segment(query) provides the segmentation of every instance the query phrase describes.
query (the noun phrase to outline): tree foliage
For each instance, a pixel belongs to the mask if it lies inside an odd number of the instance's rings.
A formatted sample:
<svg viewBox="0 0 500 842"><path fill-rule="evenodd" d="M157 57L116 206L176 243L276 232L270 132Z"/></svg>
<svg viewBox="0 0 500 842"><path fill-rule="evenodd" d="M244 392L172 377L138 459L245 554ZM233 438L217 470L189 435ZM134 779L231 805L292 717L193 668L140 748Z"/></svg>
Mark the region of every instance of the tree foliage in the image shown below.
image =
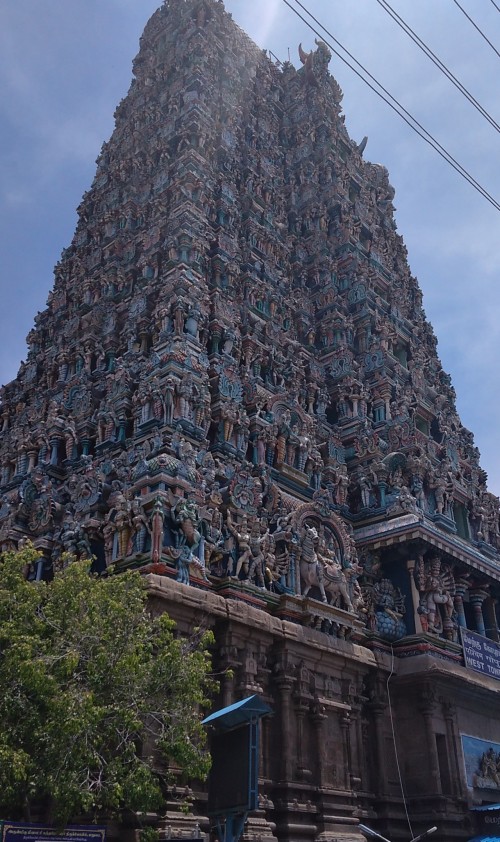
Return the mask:
<svg viewBox="0 0 500 842"><path fill-rule="evenodd" d="M34 806L46 809L46 818L63 823L80 814L156 809L162 802L161 783L156 771L159 762L170 763L190 777L205 778L210 764L200 710L207 705L213 686L210 676L209 635L200 633L187 640L175 637L173 623L166 614L153 618L147 608L147 595L141 575L131 572L100 580L89 575L89 562L72 562L49 583L28 583L22 569L38 555L30 546L18 552L5 553L0 564L0 809L3 815L23 814L28 819Z"/></svg>

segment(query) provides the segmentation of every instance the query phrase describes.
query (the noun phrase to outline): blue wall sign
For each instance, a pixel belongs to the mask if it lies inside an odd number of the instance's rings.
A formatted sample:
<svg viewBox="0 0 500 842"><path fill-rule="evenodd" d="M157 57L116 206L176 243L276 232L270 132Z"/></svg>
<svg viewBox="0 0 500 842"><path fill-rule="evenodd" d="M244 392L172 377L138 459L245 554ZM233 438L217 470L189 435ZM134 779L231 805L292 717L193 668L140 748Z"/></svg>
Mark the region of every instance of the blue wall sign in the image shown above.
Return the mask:
<svg viewBox="0 0 500 842"><path fill-rule="evenodd" d="M500 779L498 762L500 758L500 744L479 738L461 734L462 745L467 785L470 789L494 791L495 801L500 788Z"/></svg>
<svg viewBox="0 0 500 842"><path fill-rule="evenodd" d="M489 639L474 632L461 628L461 633L465 664L469 668L500 680L500 645Z"/></svg>
<svg viewBox="0 0 500 842"><path fill-rule="evenodd" d="M71 826L61 831L44 825L39 825L4 821L1 828L1 842L105 842L106 832L105 827L89 826Z"/></svg>

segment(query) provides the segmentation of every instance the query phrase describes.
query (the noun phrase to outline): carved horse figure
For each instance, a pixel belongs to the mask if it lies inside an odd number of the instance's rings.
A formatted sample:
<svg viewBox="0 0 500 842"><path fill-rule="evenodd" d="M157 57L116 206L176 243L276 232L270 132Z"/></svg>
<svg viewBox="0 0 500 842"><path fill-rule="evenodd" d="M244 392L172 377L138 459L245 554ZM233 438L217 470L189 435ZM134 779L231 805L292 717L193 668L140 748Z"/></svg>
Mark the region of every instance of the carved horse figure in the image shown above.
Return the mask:
<svg viewBox="0 0 500 842"><path fill-rule="evenodd" d="M354 609L351 597L349 591L349 582L346 574L349 574L349 567L345 572L337 561L321 557L324 564L324 574L325 590L331 597L330 604L338 605L341 597L343 599L346 607L349 612L354 613Z"/></svg>
<svg viewBox="0 0 500 842"><path fill-rule="evenodd" d="M322 601L339 606L352 613L356 613L351 594L355 582L361 571L358 565L350 566L344 570L332 551L324 544L318 549L320 541L317 529L305 523L303 529L302 534L300 564L300 572L303 588L302 592L303 596L307 596L312 586L319 587Z"/></svg>
<svg viewBox="0 0 500 842"><path fill-rule="evenodd" d="M303 586L302 593L305 598L308 594L312 586L315 586L319 588L323 602L327 602L327 598L324 583L324 571L322 562L319 559L316 552L316 548L319 538L317 530L305 523L301 537L300 574Z"/></svg>

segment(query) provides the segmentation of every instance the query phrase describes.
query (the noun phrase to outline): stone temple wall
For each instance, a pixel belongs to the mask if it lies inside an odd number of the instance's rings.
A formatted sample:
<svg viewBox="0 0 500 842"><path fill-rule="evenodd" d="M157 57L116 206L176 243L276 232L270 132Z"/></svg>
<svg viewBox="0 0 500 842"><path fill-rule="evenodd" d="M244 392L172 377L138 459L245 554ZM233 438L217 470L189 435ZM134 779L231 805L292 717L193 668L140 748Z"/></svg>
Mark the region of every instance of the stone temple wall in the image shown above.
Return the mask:
<svg viewBox="0 0 500 842"><path fill-rule="evenodd" d="M364 148L349 139L341 112L342 91L328 70L330 53L322 41L310 52L299 51L301 67L274 64L243 34L216 0L170 0L148 22L133 67L133 85L115 112L116 128L99 155L95 180L81 201L76 235L56 266L53 289L28 338L28 355L15 380L2 388L0 447L0 545L8 549L29 536L41 553L30 576L51 579L69 554L94 557L94 570L102 574L134 566L148 574L153 594L187 632L200 612L216 632L218 660L236 675L221 691L225 704L258 690L278 712L267 728L263 754L263 809L254 833L275 833L279 839L361 839L356 825L359 815L397 838L406 838L386 685L390 674L400 729L395 743L409 759L403 775L414 815L426 826L439 816L444 839L467 839L461 822L468 805L479 796L467 787L460 756L460 735L470 727L477 738L500 739L500 724L486 717L497 683L464 668L459 633L463 627L498 641L499 500L489 493L472 436L457 416L454 390L437 357L437 341L422 309L422 296L393 217L393 191L385 167L365 161ZM466 702L472 685L479 702Z"/></svg>

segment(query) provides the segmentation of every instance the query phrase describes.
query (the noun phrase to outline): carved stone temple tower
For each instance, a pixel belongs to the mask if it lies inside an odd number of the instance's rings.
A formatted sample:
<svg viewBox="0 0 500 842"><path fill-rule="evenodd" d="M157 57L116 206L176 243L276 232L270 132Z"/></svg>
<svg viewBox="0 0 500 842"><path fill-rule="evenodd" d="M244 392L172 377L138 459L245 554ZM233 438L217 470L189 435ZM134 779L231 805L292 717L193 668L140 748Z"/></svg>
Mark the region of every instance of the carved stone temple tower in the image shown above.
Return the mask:
<svg viewBox="0 0 500 842"><path fill-rule="evenodd" d="M218 701L226 705L256 691L274 708L275 716L264 724L260 813L249 820L248 839L360 841L359 818L395 841L409 838L400 778L415 834L437 823L441 840L468 840L470 806L500 799L500 779L485 760L490 749L500 755L499 679L465 665L460 631L470 629L480 651L497 652L500 566L499 500L488 492L472 436L456 414L453 388L437 357L435 337L422 309L422 297L393 220L393 191L385 167L368 163L348 136L341 114L341 90L328 71L330 55L324 43L301 55L302 67L276 66L248 39L216 0L167 0L148 22L134 63L132 88L116 110L116 128L99 155L95 179L81 202L75 238L62 254L47 305L30 333L28 359L2 393L0 545L5 550L28 535L41 552L32 577L56 577L63 552L94 555L95 571L139 567L148 575L152 599L174 617L183 632L202 622L215 631L217 669L228 668ZM204 816L204 794L195 791L195 813Z"/></svg>

